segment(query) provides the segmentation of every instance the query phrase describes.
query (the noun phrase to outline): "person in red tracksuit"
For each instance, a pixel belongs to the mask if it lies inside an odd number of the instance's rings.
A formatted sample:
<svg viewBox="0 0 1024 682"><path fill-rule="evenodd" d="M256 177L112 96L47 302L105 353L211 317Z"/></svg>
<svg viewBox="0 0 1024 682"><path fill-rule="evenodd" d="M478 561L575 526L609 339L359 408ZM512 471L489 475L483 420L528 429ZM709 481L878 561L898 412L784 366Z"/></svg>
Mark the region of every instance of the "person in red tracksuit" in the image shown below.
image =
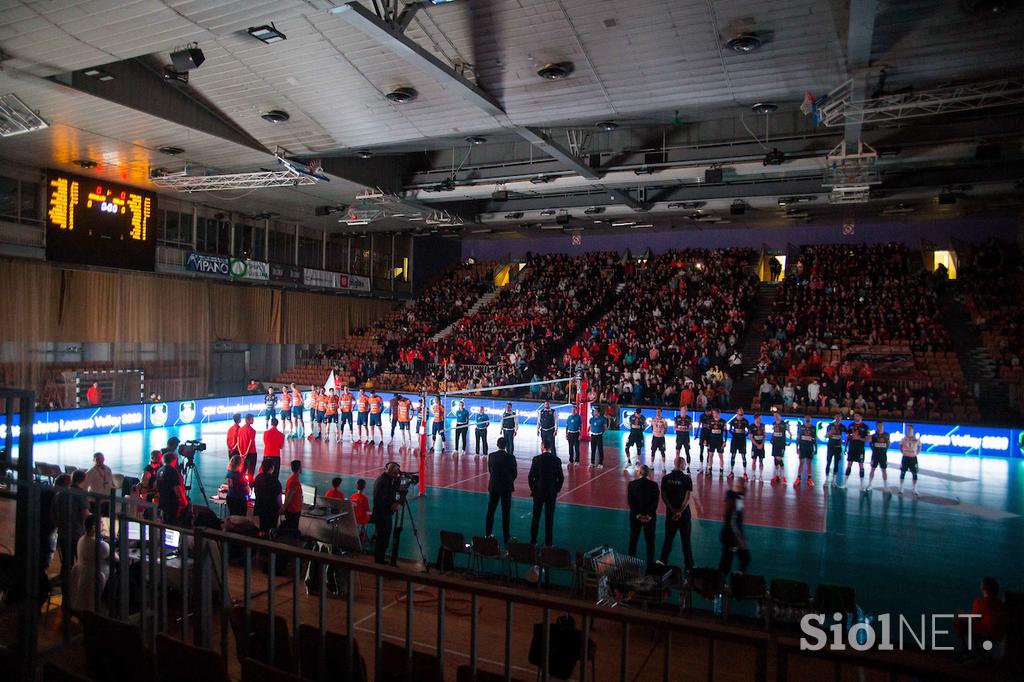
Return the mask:
<svg viewBox="0 0 1024 682"><path fill-rule="evenodd" d="M256 438L256 432L253 426L254 418L253 414L245 414L245 424L241 426L238 432L238 450L244 460L244 467L247 475L250 481L254 479L257 455Z"/></svg>
<svg viewBox="0 0 1024 682"><path fill-rule="evenodd" d="M232 416L233 423L228 429L226 437L226 441L229 459L232 456L240 454L238 447L238 433L240 429L241 416L239 413Z"/></svg>

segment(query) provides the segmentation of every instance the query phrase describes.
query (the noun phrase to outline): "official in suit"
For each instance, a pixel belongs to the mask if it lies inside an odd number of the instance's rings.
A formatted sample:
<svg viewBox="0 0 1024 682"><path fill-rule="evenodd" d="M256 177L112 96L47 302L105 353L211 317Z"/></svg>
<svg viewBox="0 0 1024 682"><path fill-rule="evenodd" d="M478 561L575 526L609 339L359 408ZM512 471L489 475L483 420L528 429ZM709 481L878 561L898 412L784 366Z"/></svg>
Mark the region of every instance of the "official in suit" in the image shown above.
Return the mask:
<svg viewBox="0 0 1024 682"><path fill-rule="evenodd" d="M531 495L533 499L533 512L531 526L531 544L536 545L541 512L545 514L545 546L552 546L553 520L556 498L564 483L564 475L561 461L546 447L541 453L533 458L528 478Z"/></svg>
<svg viewBox="0 0 1024 682"><path fill-rule="evenodd" d="M495 512L500 502L502 512L502 530L505 543L510 541L510 511L511 499L518 472L517 461L506 449L507 444L504 437L500 437L497 442L498 450L488 454L488 465L489 481L488 486L489 498L485 526L485 535L492 536Z"/></svg>
<svg viewBox="0 0 1024 682"><path fill-rule="evenodd" d="M660 490L658 484L649 479L650 469L647 465L642 465L639 470L640 477L630 482L627 487L627 496L630 513L630 532L628 552L630 556L636 557L639 534L643 531L648 566L653 564L655 548L655 536L656 520L660 495Z"/></svg>

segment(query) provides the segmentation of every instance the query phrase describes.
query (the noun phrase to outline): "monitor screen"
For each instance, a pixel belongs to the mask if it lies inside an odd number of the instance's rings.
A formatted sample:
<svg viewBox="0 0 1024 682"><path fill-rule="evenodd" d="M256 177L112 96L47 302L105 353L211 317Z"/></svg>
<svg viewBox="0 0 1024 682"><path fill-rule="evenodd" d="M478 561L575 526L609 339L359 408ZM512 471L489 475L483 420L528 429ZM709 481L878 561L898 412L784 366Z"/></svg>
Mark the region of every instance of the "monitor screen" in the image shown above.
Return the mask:
<svg viewBox="0 0 1024 682"><path fill-rule="evenodd" d="M317 493L316 488L312 486L302 485L303 504L307 506L315 506Z"/></svg>
<svg viewBox="0 0 1024 682"><path fill-rule="evenodd" d="M141 540L143 536L141 523L136 522L128 522L127 527L127 538L129 542L137 542Z"/></svg>
<svg viewBox="0 0 1024 682"><path fill-rule="evenodd" d="M180 542L180 535L179 531L171 530L165 530L165 546L174 549L178 549Z"/></svg>

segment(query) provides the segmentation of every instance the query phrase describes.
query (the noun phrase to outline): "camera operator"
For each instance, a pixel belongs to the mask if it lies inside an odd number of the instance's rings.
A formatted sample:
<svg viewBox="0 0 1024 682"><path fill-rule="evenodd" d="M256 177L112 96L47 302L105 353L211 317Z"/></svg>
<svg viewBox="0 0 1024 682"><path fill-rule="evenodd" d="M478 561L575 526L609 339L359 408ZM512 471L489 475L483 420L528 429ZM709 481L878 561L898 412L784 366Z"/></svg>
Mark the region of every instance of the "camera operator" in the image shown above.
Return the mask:
<svg viewBox="0 0 1024 682"><path fill-rule="evenodd" d="M400 466L395 462L390 462L385 465L385 471L375 480L373 492L373 507L372 520L376 527L374 546L374 559L376 564L385 564L388 547L392 532L392 520L394 512L398 510L401 504L398 498L397 480L400 473Z"/></svg>
<svg viewBox="0 0 1024 682"><path fill-rule="evenodd" d="M183 525L184 513L189 503L184 486L184 479L179 471L177 453L172 451L164 453L163 458L164 465L156 474L156 485L159 498L159 506L165 523L171 525Z"/></svg>

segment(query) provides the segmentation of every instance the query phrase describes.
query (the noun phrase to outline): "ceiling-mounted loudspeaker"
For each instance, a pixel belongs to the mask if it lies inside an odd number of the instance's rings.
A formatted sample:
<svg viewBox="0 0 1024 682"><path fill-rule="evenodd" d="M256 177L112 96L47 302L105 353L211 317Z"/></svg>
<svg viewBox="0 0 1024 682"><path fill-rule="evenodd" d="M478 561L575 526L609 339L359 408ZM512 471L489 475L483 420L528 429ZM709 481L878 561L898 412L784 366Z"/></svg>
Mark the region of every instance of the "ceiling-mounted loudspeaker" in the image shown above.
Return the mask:
<svg viewBox="0 0 1024 682"><path fill-rule="evenodd" d="M995 161L1001 159L1001 149L999 145L995 144L981 144L976 149L976 161Z"/></svg>
<svg viewBox="0 0 1024 682"><path fill-rule="evenodd" d="M507 190L495 190L491 196L492 200L497 201L507 201L509 197L509 194Z"/></svg>
<svg viewBox="0 0 1024 682"><path fill-rule="evenodd" d="M536 71L539 77L548 80L560 80L568 77L574 71L574 66L572 62L559 62L546 64Z"/></svg>
<svg viewBox="0 0 1024 682"><path fill-rule="evenodd" d="M202 51L194 44L186 49L170 53L170 57L175 70L179 72L186 72L197 68L205 61L205 57Z"/></svg>
<svg viewBox="0 0 1024 682"><path fill-rule="evenodd" d="M950 192L942 192L937 197L937 201L939 205L953 205L957 203L957 194Z"/></svg>
<svg viewBox="0 0 1024 682"><path fill-rule="evenodd" d="M570 214L561 214L556 217L556 223L560 225L567 225L570 221Z"/></svg>
<svg viewBox="0 0 1024 682"><path fill-rule="evenodd" d="M730 209L730 213L733 215L744 215L746 207L746 203L742 201L736 201L731 204Z"/></svg>
<svg viewBox="0 0 1024 682"><path fill-rule="evenodd" d="M665 155L663 151L656 151L654 152L647 152L644 156L644 165L648 166L661 164L665 163Z"/></svg>
<svg viewBox="0 0 1024 682"><path fill-rule="evenodd" d="M710 168L705 170L705 183L712 184L722 183L723 179L723 169L719 167L720 168Z"/></svg>

